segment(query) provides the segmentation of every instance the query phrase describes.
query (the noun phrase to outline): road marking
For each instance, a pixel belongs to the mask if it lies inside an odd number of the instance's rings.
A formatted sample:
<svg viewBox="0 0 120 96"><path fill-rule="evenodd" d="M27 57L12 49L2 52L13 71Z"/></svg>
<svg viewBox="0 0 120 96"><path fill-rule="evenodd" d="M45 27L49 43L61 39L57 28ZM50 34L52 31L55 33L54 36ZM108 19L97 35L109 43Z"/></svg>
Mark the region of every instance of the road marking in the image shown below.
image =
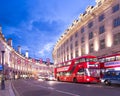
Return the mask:
<svg viewBox="0 0 120 96"><path fill-rule="evenodd" d="M66 94L73 96L81 96L79 95L68 92L61 91L59 90L55 90L55 91Z"/></svg>
<svg viewBox="0 0 120 96"><path fill-rule="evenodd" d="M71 93L69 92L62 91L60 90L56 90L55 88L51 87L46 87L48 86L44 87L46 86L37 85L36 86L47 89L56 91L57 92L69 95L74 96L79 96L81 95ZM28 83L29 84L28 82L25 83ZM31 84L30 82L30 86Z"/></svg>
<svg viewBox="0 0 120 96"><path fill-rule="evenodd" d="M39 87L47 89L56 91L57 92L67 94L73 96L81 96L79 95L68 92L57 90L56 90L52 87L47 87L39 85L38 84Z"/></svg>

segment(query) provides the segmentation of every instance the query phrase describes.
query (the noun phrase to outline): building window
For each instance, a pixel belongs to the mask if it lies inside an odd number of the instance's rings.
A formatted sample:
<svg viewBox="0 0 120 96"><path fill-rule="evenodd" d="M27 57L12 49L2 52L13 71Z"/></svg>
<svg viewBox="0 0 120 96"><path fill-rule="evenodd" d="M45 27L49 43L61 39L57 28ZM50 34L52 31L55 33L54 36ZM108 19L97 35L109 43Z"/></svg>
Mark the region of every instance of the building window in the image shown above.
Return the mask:
<svg viewBox="0 0 120 96"><path fill-rule="evenodd" d="M64 57L64 61L66 61L65 56Z"/></svg>
<svg viewBox="0 0 120 96"><path fill-rule="evenodd" d="M72 41L73 37L72 39L72 35L70 38L70 41Z"/></svg>
<svg viewBox="0 0 120 96"><path fill-rule="evenodd" d="M119 17L113 20L113 27L115 27L120 26L120 17Z"/></svg>
<svg viewBox="0 0 120 96"><path fill-rule="evenodd" d="M73 53L71 53L71 60L73 57Z"/></svg>
<svg viewBox="0 0 120 96"><path fill-rule="evenodd" d="M84 37L81 38L81 43L84 43L85 39L84 41Z"/></svg>
<svg viewBox="0 0 120 96"><path fill-rule="evenodd" d="M67 47L67 53L69 50L68 45Z"/></svg>
<svg viewBox="0 0 120 96"><path fill-rule="evenodd" d="M75 41L75 47L79 46L78 45L78 41Z"/></svg>
<svg viewBox="0 0 120 96"><path fill-rule="evenodd" d="M101 14L99 17L99 22L101 22L104 18L104 14Z"/></svg>
<svg viewBox="0 0 120 96"><path fill-rule="evenodd" d="M71 51L73 49L73 45L71 43L70 47Z"/></svg>
<svg viewBox="0 0 120 96"><path fill-rule="evenodd" d="M120 44L120 33L118 33L114 35L114 45L116 45Z"/></svg>
<svg viewBox="0 0 120 96"><path fill-rule="evenodd" d="M75 53L75 57L78 57L78 50L76 50Z"/></svg>
<svg viewBox="0 0 120 96"><path fill-rule="evenodd" d="M119 4L116 5L112 7L112 11L113 13L119 10Z"/></svg>
<svg viewBox="0 0 120 96"><path fill-rule="evenodd" d="M90 53L92 53L94 51L94 47L92 43L91 45L90 43L89 48Z"/></svg>
<svg viewBox="0 0 120 96"><path fill-rule="evenodd" d="M91 23L88 23L88 28L91 28L93 26L93 22L89 22Z"/></svg>
<svg viewBox="0 0 120 96"><path fill-rule="evenodd" d="M105 47L105 39L101 39L103 40L100 40L100 49L104 49Z"/></svg>
<svg viewBox="0 0 120 96"><path fill-rule="evenodd" d="M85 55L85 46L81 46L81 55Z"/></svg>
<svg viewBox="0 0 120 96"><path fill-rule="evenodd" d="M78 32L75 33L75 38L78 37Z"/></svg>
<svg viewBox="0 0 120 96"><path fill-rule="evenodd" d="M81 33L85 32L84 31L84 26L81 30Z"/></svg>
<svg viewBox="0 0 120 96"><path fill-rule="evenodd" d="M69 55L67 55L67 60L69 60Z"/></svg>
<svg viewBox="0 0 120 96"><path fill-rule="evenodd" d="M89 35L89 39L92 39L93 37L93 32L90 32Z"/></svg>
<svg viewBox="0 0 120 96"><path fill-rule="evenodd" d="M99 27L99 34L101 34L105 32L105 27L103 26L105 25Z"/></svg>

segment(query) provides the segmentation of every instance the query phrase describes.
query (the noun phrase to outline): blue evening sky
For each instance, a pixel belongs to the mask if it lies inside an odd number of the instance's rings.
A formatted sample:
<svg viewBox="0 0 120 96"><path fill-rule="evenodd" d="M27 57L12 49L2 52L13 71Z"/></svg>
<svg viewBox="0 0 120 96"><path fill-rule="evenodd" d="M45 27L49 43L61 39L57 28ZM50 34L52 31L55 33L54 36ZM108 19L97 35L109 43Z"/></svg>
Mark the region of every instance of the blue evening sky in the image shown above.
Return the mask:
<svg viewBox="0 0 120 96"><path fill-rule="evenodd" d="M72 23L75 19L78 19L78 16L85 11L85 10L88 6L89 5L95 5L95 0L0 0L0 24L2 27L2 32L4 35L6 39L11 38L12 38L13 42L13 46L17 51L17 46L21 46L22 51L23 55L27 49L29 52L29 56L35 58L42 58L45 62L46 58L50 58L51 61L53 61L52 58L52 52L53 48L56 43L56 42L63 33Z"/></svg>

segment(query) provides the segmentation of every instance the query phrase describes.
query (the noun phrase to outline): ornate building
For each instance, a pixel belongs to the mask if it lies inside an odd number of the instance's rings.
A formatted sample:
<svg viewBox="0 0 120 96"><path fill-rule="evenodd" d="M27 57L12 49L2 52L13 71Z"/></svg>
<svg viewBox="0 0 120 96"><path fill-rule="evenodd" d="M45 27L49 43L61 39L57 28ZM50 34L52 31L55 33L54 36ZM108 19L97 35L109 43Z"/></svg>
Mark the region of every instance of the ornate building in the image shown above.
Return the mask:
<svg viewBox="0 0 120 96"><path fill-rule="evenodd" d="M84 13L79 16L78 20L74 20L74 21L72 24L64 33L59 39L54 47L52 55L53 55L54 63L57 64L61 62L63 62L79 56L90 54L91 55L99 56L103 56L113 54L120 53L120 13L120 0L96 0L96 5L94 6L90 6L86 9Z"/></svg>
<svg viewBox="0 0 120 96"><path fill-rule="evenodd" d="M25 55L21 54L21 48L22 47L18 46L18 50L16 51L14 48L13 50L12 39L8 39L8 40L5 39L3 34L2 33L1 26L0 28L0 66L1 66L3 62L2 61L3 57L2 59L2 55L1 51L3 50L5 51L4 56L4 74L6 78L29 78L33 77L34 78L38 76L38 74L52 74L53 72L53 67L54 67L53 63L49 62L41 61L42 60L37 60L33 58L30 58L28 55L28 51L26 51ZM2 71L1 69L0 72L0 78L1 80ZM47 64L48 63L50 64Z"/></svg>

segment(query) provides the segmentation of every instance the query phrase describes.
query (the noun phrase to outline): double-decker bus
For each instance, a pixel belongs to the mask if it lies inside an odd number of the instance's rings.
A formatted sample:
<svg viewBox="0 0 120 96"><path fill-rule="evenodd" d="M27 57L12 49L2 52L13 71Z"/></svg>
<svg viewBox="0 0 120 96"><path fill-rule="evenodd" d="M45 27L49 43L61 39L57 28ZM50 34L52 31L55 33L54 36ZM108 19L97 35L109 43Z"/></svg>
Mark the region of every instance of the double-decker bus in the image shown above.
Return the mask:
<svg viewBox="0 0 120 96"><path fill-rule="evenodd" d="M98 58L100 63L101 68L106 70L109 69L109 70L118 69L120 70L120 54L112 54L114 55L110 55L101 57Z"/></svg>
<svg viewBox="0 0 120 96"><path fill-rule="evenodd" d="M99 82L100 72L99 66L99 62L97 60L96 56L92 56L88 55L87 56L83 56L76 58L73 59L62 63L58 64L55 69L55 76L58 81L62 81L75 82L91 83L95 83Z"/></svg>
<svg viewBox="0 0 120 96"><path fill-rule="evenodd" d="M120 78L120 77L119 77L120 75L118 73L120 72L120 54L113 54L113 55L108 55L108 56L105 56L98 58L100 63L100 69L102 69L102 73L103 74L101 78L101 82L107 85L110 85L111 83L118 83L119 84L120 83L120 80L117 81L118 77ZM115 74L118 74L118 75L115 75ZM114 81L117 81L117 82L114 82ZM115 80L116 77L116 80ZM119 83L118 82L119 81ZM109 74L108 73L109 73ZM113 74L114 73L114 74ZM114 80L113 79L114 79Z"/></svg>

